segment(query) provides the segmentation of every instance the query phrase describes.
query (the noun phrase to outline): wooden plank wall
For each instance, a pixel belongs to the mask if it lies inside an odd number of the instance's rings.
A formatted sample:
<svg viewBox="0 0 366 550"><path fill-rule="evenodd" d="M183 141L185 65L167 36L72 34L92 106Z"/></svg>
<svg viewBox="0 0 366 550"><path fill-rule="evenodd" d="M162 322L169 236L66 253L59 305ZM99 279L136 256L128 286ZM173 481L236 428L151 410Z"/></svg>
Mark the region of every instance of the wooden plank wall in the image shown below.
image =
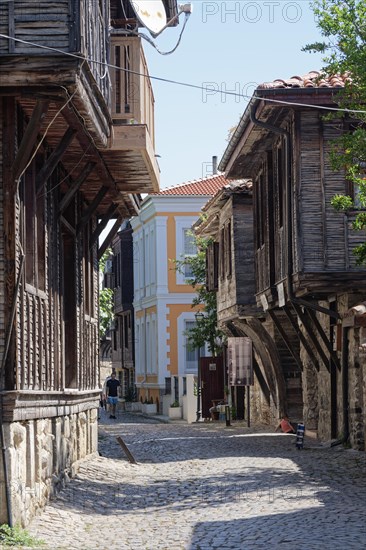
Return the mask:
<svg viewBox="0 0 366 550"><path fill-rule="evenodd" d="M325 239L326 247L325 264L324 266L326 270L337 271L345 271L347 267L346 257L347 253L346 237L344 221L344 216L335 210L331 205L331 199L336 194L342 194L346 193L346 184L343 171L341 172L332 170L330 163L329 155L331 150L331 142L339 136L339 129L342 122L336 121L323 122L323 161L324 165L323 172L324 183L325 215Z"/></svg>
<svg viewBox="0 0 366 550"><path fill-rule="evenodd" d="M315 112L303 111L301 115L300 158L299 202L297 206L300 218L299 228L305 272L343 272L351 269L358 271L363 268L355 265L355 259L352 251L355 245L364 242L366 232L358 232L353 230L351 220L355 218L351 212L345 216L334 209L331 205L331 200L334 195L347 193L346 183L343 172L332 170L329 157L332 146L332 141L339 135L340 121L323 121L322 116Z"/></svg>
<svg viewBox="0 0 366 550"><path fill-rule="evenodd" d="M0 2L0 26L1 32L19 39L68 51L69 47L69 0L48 1L46 0L37 1L31 0L11 0L8 2ZM0 40L0 53L4 53L29 54L34 53L40 55L48 52L42 52L39 48L15 42Z"/></svg>
<svg viewBox="0 0 366 550"><path fill-rule="evenodd" d="M4 282L5 276L4 239L0 237L0 360L2 363L5 341L5 320L4 316L5 308L5 293ZM3 236L4 234L3 196L3 180L2 176L3 170L3 142L2 138L3 132L3 104L0 99L0 235ZM0 388L3 384L3 380L0 380Z"/></svg>
<svg viewBox="0 0 366 550"><path fill-rule="evenodd" d="M325 216L322 189L324 183L322 179L321 162L322 158L321 154L322 142L320 132L320 115L316 112L308 110L301 113L300 159L300 177L298 193L298 199L301 205L301 219L299 224L300 240L303 252L303 263L305 271L323 271L325 259L324 238L324 232ZM297 265L294 271L298 271Z"/></svg>
<svg viewBox="0 0 366 550"><path fill-rule="evenodd" d="M235 300L237 304L247 306L251 308L255 308L255 291L256 287L255 282L254 249L253 210L251 197L235 194L232 199L233 246L234 259L233 278L236 278L236 293ZM248 309L248 313L253 310Z"/></svg>

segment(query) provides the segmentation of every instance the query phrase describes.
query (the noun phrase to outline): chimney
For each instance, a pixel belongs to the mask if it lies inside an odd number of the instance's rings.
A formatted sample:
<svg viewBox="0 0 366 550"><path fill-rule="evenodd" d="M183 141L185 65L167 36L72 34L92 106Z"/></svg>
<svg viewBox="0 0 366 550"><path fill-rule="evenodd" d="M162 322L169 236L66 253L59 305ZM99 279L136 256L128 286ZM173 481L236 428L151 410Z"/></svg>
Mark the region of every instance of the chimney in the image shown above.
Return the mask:
<svg viewBox="0 0 366 550"><path fill-rule="evenodd" d="M217 156L213 156L212 159L212 173L213 175L217 175Z"/></svg>

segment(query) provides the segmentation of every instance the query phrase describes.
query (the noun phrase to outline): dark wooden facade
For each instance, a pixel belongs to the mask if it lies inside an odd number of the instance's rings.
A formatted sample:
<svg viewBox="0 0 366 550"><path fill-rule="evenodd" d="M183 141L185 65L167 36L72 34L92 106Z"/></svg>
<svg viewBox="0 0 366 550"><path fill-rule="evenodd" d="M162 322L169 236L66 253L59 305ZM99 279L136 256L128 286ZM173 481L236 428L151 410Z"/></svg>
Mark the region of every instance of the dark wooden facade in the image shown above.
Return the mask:
<svg viewBox="0 0 366 550"><path fill-rule="evenodd" d="M98 260L118 229L122 220L138 212L141 192L157 191L159 178L153 145L153 97L149 79L144 77L134 84L139 90L133 122L121 116L118 94L111 92L111 82L117 83L125 69L142 73L144 58L139 37L114 36L122 22L111 20L110 13L117 8L114 1L62 0L56 3L11 0L0 4L0 147L0 228L2 237L0 249L0 353L1 425L8 446L17 452L5 451L10 477L19 472L17 479L6 477L1 459L1 501L13 499L13 518L9 518L10 507L2 510L1 520L26 523L32 515L62 483L66 472L72 473L74 463L97 449L97 411L100 387L98 355ZM110 219L116 221L102 247L98 248L98 238ZM109 67L112 46L119 48L118 69ZM9 485L16 482L22 490L9 494ZM127 66L122 52L127 48L132 62ZM175 2L166 2L169 17L174 10ZM141 96L150 107L141 108ZM132 93L126 84L126 93Z"/></svg>
<svg viewBox="0 0 366 550"><path fill-rule="evenodd" d="M112 335L112 367L116 369L122 386L122 396L129 399L133 396L135 388L134 381L134 316L133 299L134 295L133 282L134 257L133 250L132 229L129 222L125 221L114 238L112 244L113 255L112 280L113 282L111 288L114 288L114 308L115 320Z"/></svg>
<svg viewBox="0 0 366 550"><path fill-rule="evenodd" d="M252 182L248 180L234 180L215 196L203 209L206 220L197 224L197 232L214 240L207 250L207 285L209 289L217 291L217 310L219 327L229 336L247 336L253 341L255 385L251 390L251 419L274 423L278 416L286 412L294 419L300 420L302 416L302 401L300 376L301 372L281 340L281 336L273 324L270 316L257 306L255 295L256 288L254 239ZM241 409L244 392L233 391L233 397L237 410ZM294 347L300 348L294 337L293 342ZM287 319L282 319L283 325Z"/></svg>
<svg viewBox="0 0 366 550"><path fill-rule="evenodd" d="M316 109L336 106L336 95L344 81L324 80L318 87L317 80L318 74L311 74L305 86L297 77L284 84L273 83L258 88L239 124L221 162L220 169L225 169L227 177L250 177L253 183L256 283L257 304L271 317L274 329L280 336L283 344L301 370L304 389L304 418L308 428L316 430L322 438L349 437L354 447L364 446L365 410L354 405L364 400L362 381L366 376L366 370L356 371L364 362L357 343L362 336L362 328L347 329L342 321L351 307L363 300L366 289L365 268L356 265L352 250L355 245L365 240L365 232L358 232L351 227L356 212L337 213L329 203L336 193L349 194L350 187L342 172L334 172L331 168L329 155L333 141L345 128L342 121L324 119L325 110ZM296 104L283 105L283 101Z"/></svg>

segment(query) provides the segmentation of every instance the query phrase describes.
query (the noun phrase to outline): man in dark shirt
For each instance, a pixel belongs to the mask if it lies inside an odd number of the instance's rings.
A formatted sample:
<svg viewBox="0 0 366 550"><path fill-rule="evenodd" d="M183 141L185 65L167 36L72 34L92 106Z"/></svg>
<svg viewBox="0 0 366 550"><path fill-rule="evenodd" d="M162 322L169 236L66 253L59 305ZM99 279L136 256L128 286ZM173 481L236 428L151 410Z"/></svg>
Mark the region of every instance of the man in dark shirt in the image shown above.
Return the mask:
<svg viewBox="0 0 366 550"><path fill-rule="evenodd" d="M113 371L109 380L107 380L106 387L106 391L108 398L108 403L110 404L111 410L110 418L116 419L115 412L116 414L116 406L118 402L118 397L119 393L120 383L118 379L116 379L116 373Z"/></svg>

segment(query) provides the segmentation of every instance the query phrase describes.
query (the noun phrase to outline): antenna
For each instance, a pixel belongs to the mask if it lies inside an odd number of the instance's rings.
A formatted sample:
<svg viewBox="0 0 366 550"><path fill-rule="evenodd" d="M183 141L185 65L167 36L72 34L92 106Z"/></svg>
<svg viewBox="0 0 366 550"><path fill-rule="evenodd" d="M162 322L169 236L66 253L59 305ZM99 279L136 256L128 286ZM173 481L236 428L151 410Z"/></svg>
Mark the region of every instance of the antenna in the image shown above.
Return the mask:
<svg viewBox="0 0 366 550"><path fill-rule="evenodd" d="M144 27L148 29L152 36L155 37L160 33L167 24L167 19L165 9L162 0L131 0L131 4L139 21Z"/></svg>

